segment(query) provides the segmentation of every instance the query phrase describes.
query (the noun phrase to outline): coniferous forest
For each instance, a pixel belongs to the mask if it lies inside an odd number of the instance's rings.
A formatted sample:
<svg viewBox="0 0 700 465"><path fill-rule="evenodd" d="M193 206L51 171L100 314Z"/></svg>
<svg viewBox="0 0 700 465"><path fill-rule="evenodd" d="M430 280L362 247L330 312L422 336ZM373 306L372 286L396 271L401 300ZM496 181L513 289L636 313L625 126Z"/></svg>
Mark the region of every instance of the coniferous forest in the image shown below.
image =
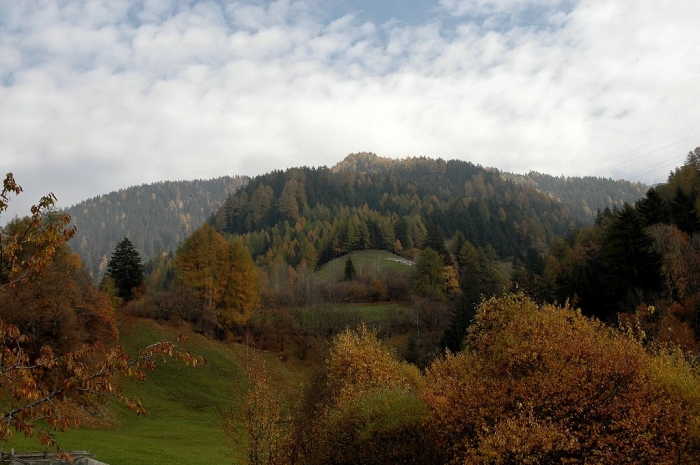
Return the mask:
<svg viewBox="0 0 700 465"><path fill-rule="evenodd" d="M148 259L160 253L174 250L188 236L201 225L212 212L218 208L228 195L247 182L247 178L225 176L218 179L186 181L170 181L131 187L83 201L65 210L77 228L77 233L69 243L72 249L80 255L87 270L98 280L104 275L109 257L115 246L125 237L129 237L142 255Z"/></svg>
<svg viewBox="0 0 700 465"><path fill-rule="evenodd" d="M9 438L9 431L24 431L55 447L61 442L60 431L99 416L95 431L115 429L121 401L141 414L142 404L116 388L131 376L142 378L168 355L200 367L205 361L196 350L209 354L204 368L180 371L172 385L147 382L141 388L146 397L172 399L184 418L201 418L206 427L187 433L219 442L219 462L263 464L699 463L700 455L700 148L696 148L664 183L651 187L599 178L564 178L535 173L515 175L461 161L425 158L387 159L368 153L351 154L334 167L298 167L257 176L141 186L87 201L61 213L52 209L55 198L45 197L30 217L11 221L1 229L0 312L4 356L0 364L4 406L0 438ZM178 343L129 339L146 328L189 333L198 345L185 351ZM9 174L0 197L0 214L19 189ZM229 388L212 387L221 377Z"/></svg>

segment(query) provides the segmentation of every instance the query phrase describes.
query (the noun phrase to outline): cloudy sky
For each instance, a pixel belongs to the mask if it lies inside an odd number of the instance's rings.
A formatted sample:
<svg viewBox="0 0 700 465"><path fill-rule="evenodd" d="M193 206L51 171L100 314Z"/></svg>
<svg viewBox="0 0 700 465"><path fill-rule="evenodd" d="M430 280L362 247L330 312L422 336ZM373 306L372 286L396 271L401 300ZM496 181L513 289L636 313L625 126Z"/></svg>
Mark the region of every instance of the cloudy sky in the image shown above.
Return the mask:
<svg viewBox="0 0 700 465"><path fill-rule="evenodd" d="M699 0L425 0L282 0L278 1L112 0L0 0L0 174L12 171L26 192L12 202L20 215L45 192L53 191L63 206L124 187L161 180L205 178L238 174L253 175L290 166L332 166L351 152L370 151L388 157L422 156L462 159L515 172L534 170L559 175L593 175L659 183L700 141L700 27Z"/></svg>

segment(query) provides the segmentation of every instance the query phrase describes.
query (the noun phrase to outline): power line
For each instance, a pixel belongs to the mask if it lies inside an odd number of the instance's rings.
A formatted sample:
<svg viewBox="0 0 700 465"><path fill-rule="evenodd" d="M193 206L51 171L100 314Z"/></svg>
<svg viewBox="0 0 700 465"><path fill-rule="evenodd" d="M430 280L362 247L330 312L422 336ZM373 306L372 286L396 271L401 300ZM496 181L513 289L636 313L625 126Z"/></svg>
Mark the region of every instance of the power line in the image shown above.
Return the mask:
<svg viewBox="0 0 700 465"><path fill-rule="evenodd" d="M660 151L678 144L698 136L700 136L700 132L686 138L665 146L646 153L633 158L627 160L623 162L598 171L593 173L592 176L594 176L602 172L610 170L628 163L641 158Z"/></svg>
<svg viewBox="0 0 700 465"><path fill-rule="evenodd" d="M626 151L614 157L608 159L607 162L613 161L618 159L627 154L638 150L675 135L683 132L700 125L700 122L694 124L681 129L676 131L675 132L659 138L647 143ZM586 170L600 166L604 163L596 163L586 168ZM605 170L601 170L597 172L604 171Z"/></svg>
<svg viewBox="0 0 700 465"><path fill-rule="evenodd" d="M684 156L675 156L653 165L643 168L632 173L625 178L629 180L632 179L637 178L661 168L665 168L671 166L677 165L678 161L684 157ZM665 166L657 166L663 164Z"/></svg>

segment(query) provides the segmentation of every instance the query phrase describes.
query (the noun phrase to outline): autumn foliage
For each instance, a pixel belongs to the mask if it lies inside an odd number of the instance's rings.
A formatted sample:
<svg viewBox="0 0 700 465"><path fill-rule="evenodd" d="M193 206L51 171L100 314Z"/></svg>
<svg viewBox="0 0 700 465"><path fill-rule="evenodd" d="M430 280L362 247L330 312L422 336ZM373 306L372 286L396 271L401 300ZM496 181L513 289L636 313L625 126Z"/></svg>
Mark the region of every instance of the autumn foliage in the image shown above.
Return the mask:
<svg viewBox="0 0 700 465"><path fill-rule="evenodd" d="M697 447L700 443L698 391L700 380L696 369L678 352L659 350L651 353L630 333L620 332L586 317L568 306L538 305L521 294L490 299L482 304L468 333L465 350L435 362L427 372L424 396L431 409L431 428L437 441L447 453L446 460L451 463L692 463L698 459Z"/></svg>
<svg viewBox="0 0 700 465"><path fill-rule="evenodd" d="M239 238L230 243L211 226L206 223L190 236L177 251L175 258L175 267L179 284L195 298L205 321L209 321L214 325L219 334L225 337L233 333L247 322L260 303L260 288L258 275L250 256Z"/></svg>
<svg viewBox="0 0 700 465"><path fill-rule="evenodd" d="M495 464L582 463L602 464L617 463L696 463L700 457L700 374L692 359L676 348L661 346L645 346L639 327L612 328L568 306L539 305L519 292L481 302L468 333L464 351L437 359L422 376L413 366L401 361L379 341L377 334L363 326L337 334L328 350L323 374L315 382L295 419L297 456L304 463L370 464L413 463Z"/></svg>
<svg viewBox="0 0 700 465"><path fill-rule="evenodd" d="M195 366L205 363L202 358L191 355L174 342L157 342L130 356L119 346L112 345L119 338L114 315L107 296L93 288L77 255L71 253L65 244L75 230L67 226L71 218L52 210L55 197L50 193L31 209L32 217L13 221L0 229L0 316L7 321L0 320L0 402L3 408L0 412L0 440L12 435L14 431L37 437L41 443L57 448L61 457L71 459L58 448L53 431L62 431L79 424L75 407L99 398L116 398L138 414L146 413L140 401L123 396L115 377L119 375L145 379L147 372L156 368L157 362L172 357ZM19 194L22 190L8 173L0 196L0 214L7 209L9 193Z"/></svg>
<svg viewBox="0 0 700 465"><path fill-rule="evenodd" d="M361 325L355 330L346 330L334 338L325 360L324 371L307 390L306 398L294 419L297 453L302 462L314 464L334 463L344 464L430 463L430 438L425 434L424 421L427 417L427 408L419 394L423 380L417 368L401 360L378 340L376 333Z"/></svg>
<svg viewBox="0 0 700 465"><path fill-rule="evenodd" d="M107 296L93 287L90 277L83 268L79 257L65 247L60 249L53 255L51 263L29 281L5 290L0 303L0 316L5 322L15 324L22 332L33 335L23 348L31 354L37 354L43 345L50 345L55 353L60 354L79 349L83 344L94 344L103 347L109 347L118 341L119 336L114 312Z"/></svg>

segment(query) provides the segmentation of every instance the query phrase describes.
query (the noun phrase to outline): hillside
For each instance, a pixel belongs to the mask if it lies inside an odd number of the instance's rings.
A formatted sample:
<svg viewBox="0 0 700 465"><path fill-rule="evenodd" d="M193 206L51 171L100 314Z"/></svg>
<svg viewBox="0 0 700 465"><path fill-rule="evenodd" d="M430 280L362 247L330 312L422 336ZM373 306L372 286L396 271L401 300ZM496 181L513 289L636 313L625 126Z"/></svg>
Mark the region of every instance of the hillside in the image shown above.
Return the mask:
<svg viewBox="0 0 700 465"><path fill-rule="evenodd" d="M239 344L227 344L209 340L192 332L186 327L161 326L150 320L132 319L121 324L122 344L132 352L158 340L174 340L180 333L188 336L187 349L206 358L207 365L195 369L171 360L149 374L146 382L128 379L123 384L125 394L140 398L147 410L146 416L137 416L118 403L112 401L94 417L86 417L82 422L83 427L56 434L61 447L70 450L90 450L97 459L111 465L147 464L152 465L188 465L198 463L243 463L245 447L245 432L241 430L241 443L234 446L236 453L231 456L234 450L222 430L222 412L241 402L246 392L245 370L246 346ZM274 355L264 355L268 369L283 394L296 395L313 362L300 362L295 359L283 363ZM14 448L18 451L41 449L35 440L29 440L19 434L2 445L4 449Z"/></svg>
<svg viewBox="0 0 700 465"><path fill-rule="evenodd" d="M485 168L499 174L504 179L533 188L562 203L573 216L589 224L593 222L597 209L603 210L606 206L610 208L616 207L620 208L625 203L633 204L644 196L649 187L641 183L590 176L583 177L555 176L534 171L524 174L511 173L500 171L494 168ZM377 172L388 171L403 161L378 157L371 154L352 154L332 168L336 171L349 169L361 172Z"/></svg>
<svg viewBox="0 0 700 465"><path fill-rule="evenodd" d="M298 264L306 252L308 262L315 261L311 256L324 253L320 258L322 263L342 252L342 246L336 244L337 251L323 250L330 248L331 227L336 219L341 223L352 216L362 219L372 228L381 224L380 216L399 225L398 235L385 232L392 243L398 238L403 249L416 247L423 237L426 224L437 224L448 238L459 229L472 241L484 246L490 242L501 256L511 255L516 249L535 246L541 249L555 236L565 234L571 226L591 224L597 210L634 202L643 196L647 187L639 183L591 177L559 177L533 172L523 175L502 172L458 160L447 161L424 158L399 160L361 153L350 155L331 168L296 168L260 176L243 196L234 198L218 213L217 228L224 233L251 234L275 226L285 229L284 220L292 227L299 216L326 221L315 233L323 235L318 241L298 236L294 253L286 253L288 263ZM103 274L110 255L119 241L128 235L146 262L158 252L172 251L220 207L229 196L249 181L247 177L222 177L210 180L172 181L131 187L84 201L67 209L79 231L69 244L80 255L90 273L98 280ZM247 244L256 257L268 253L270 240L253 235L248 236ZM396 251L390 244L374 241L373 247ZM267 190L256 192L261 184L272 187L272 197ZM366 206L373 211L367 215L354 210ZM229 227L228 221L241 223ZM253 209L259 210L256 214L248 215Z"/></svg>
<svg viewBox="0 0 700 465"><path fill-rule="evenodd" d="M641 183L597 177L573 177L555 176L532 171L524 175L509 173L501 173L503 177L532 187L548 195L561 202L575 217L583 219L590 225L595 218L597 210L603 211L605 207L611 208L615 207L620 208L626 203L633 204L644 196L649 187Z"/></svg>
<svg viewBox="0 0 700 465"><path fill-rule="evenodd" d="M247 178L227 176L209 180L169 181L131 187L83 201L65 210L72 217L72 224L77 227L77 232L69 245L79 253L88 271L98 280L103 274L109 258L117 243L125 237L129 237L145 261L153 257L156 253L174 250L184 239L201 225L224 201L228 196L247 182Z"/></svg>
<svg viewBox="0 0 700 465"><path fill-rule="evenodd" d="M585 181L538 176L525 181L465 161L422 158L392 159L379 157L369 152L350 155L332 168L297 168L272 172L252 179L249 184L229 198L216 214L214 223L218 231L242 236L258 264L267 264L279 255L293 267L302 262L321 264L353 250L380 249L395 252L421 247L430 226L436 227L445 239L459 231L471 242L483 248L490 244L499 256L504 257L529 248L543 250L554 238L566 235L572 228L591 223L596 209L635 200L643 194L643 186L622 181L611 187L609 181L586 177ZM567 188L575 192L566 195Z"/></svg>

